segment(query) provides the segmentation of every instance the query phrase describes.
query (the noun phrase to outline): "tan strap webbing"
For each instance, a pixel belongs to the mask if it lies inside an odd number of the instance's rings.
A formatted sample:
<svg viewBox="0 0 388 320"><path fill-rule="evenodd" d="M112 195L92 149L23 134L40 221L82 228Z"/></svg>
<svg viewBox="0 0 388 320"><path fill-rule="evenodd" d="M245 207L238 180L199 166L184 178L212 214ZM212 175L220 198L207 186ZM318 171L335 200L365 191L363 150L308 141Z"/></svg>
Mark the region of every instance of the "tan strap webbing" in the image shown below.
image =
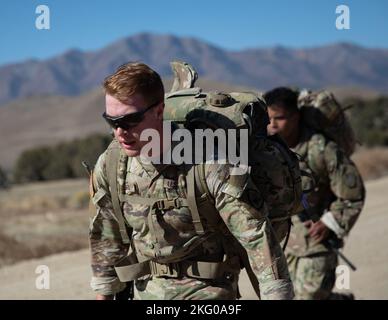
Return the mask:
<svg viewBox="0 0 388 320"><path fill-rule="evenodd" d="M148 198L136 195L119 194L119 200L122 202L127 201L132 204L133 203L137 204L141 204L150 206L154 206L153 205L157 199L153 198Z"/></svg>
<svg viewBox="0 0 388 320"><path fill-rule="evenodd" d="M205 233L203 224L202 224L198 208L196 199L195 186L195 173L194 171L196 166L192 165L189 169L187 173L186 179L187 181L187 203L191 213L194 226L195 229L198 235L202 235Z"/></svg>
<svg viewBox="0 0 388 320"><path fill-rule="evenodd" d="M120 261L116 266L115 264L115 270L118 277L121 282L125 282L137 280L138 278L151 274L151 271L149 265L149 260L139 263L131 264L129 260L126 256L124 259Z"/></svg>
<svg viewBox="0 0 388 320"><path fill-rule="evenodd" d="M112 203L116 219L118 223L121 236L124 244L129 244L130 242L126 228L124 218L120 204L119 200L119 196L117 182L117 172L118 164L120 156L120 149L115 147L109 147L107 153L106 161L107 169L107 176L110 189Z"/></svg>
<svg viewBox="0 0 388 320"><path fill-rule="evenodd" d="M189 207L188 206L187 199L179 197L178 197L171 199L148 198L136 195L131 195L121 194L118 199L122 202L126 201L130 203L140 204L147 205L152 207L155 203L157 207L157 208L161 210L167 210L173 208Z"/></svg>
<svg viewBox="0 0 388 320"><path fill-rule="evenodd" d="M207 197L213 206L214 206L214 201L211 201L211 197L210 192L207 185L205 173L205 164L202 163L195 166L195 176L196 186L198 190L201 195L204 194L208 195L208 197Z"/></svg>

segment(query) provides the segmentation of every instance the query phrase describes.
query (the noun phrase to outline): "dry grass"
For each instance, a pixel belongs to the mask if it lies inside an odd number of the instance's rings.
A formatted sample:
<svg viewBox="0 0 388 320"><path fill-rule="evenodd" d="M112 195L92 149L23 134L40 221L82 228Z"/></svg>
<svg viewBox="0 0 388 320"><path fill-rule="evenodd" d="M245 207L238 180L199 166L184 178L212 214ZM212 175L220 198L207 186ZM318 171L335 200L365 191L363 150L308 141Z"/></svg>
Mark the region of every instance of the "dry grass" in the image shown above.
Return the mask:
<svg viewBox="0 0 388 320"><path fill-rule="evenodd" d="M77 250L88 246L88 210L78 210L76 211L49 212L42 214L24 215L20 214L10 218L0 226L0 266L13 263L22 260L41 257L59 252Z"/></svg>
<svg viewBox="0 0 388 320"><path fill-rule="evenodd" d="M17 186L5 191L0 191L0 218L2 222L0 226L0 265L11 264L24 259L37 258L56 253L84 248L88 246L88 226L89 222L88 203L88 186L86 180L68 180L55 182L35 183Z"/></svg>
<svg viewBox="0 0 388 320"><path fill-rule="evenodd" d="M68 180L28 183L30 184L17 185L10 189L0 192L0 213L5 212L20 213L27 212L31 214L34 213L39 213L47 211L56 211L66 209L80 209L87 208L89 196L88 191L88 180L84 179Z"/></svg>

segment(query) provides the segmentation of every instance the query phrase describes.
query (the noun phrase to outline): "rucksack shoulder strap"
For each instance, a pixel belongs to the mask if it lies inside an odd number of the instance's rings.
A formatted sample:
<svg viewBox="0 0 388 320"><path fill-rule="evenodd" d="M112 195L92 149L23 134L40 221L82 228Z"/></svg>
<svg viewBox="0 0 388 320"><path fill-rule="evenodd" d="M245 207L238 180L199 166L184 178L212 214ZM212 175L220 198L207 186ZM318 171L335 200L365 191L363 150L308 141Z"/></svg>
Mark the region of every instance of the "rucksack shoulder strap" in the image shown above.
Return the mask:
<svg viewBox="0 0 388 320"><path fill-rule="evenodd" d="M216 209L214 200L208 188L205 173L205 168L206 164L202 163L202 164L193 165L189 167L186 174L187 188L187 204L191 213L194 226L198 234L202 234L204 230L219 231L220 227L219 223L221 218L217 209ZM204 226L204 221L206 224L206 229Z"/></svg>
<svg viewBox="0 0 388 320"><path fill-rule="evenodd" d="M109 146L107 150L106 157L106 170L108 182L110 189L112 203L116 219L119 225L119 228L123 243L127 244L130 243L123 214L120 203L119 199L118 180L118 166L120 159L121 153L121 149L117 140L113 140Z"/></svg>
<svg viewBox="0 0 388 320"><path fill-rule="evenodd" d="M215 206L215 202L211 194L206 181L205 168L206 164L203 163L195 165L193 170L194 176L194 181L195 191L197 194L196 199L198 207L200 213L202 213L202 217L205 217L209 228L213 230L218 230L219 228L218 222L220 218L219 213Z"/></svg>
<svg viewBox="0 0 388 320"><path fill-rule="evenodd" d="M204 234L204 227L199 213L201 209L201 204L198 209L197 199L196 188L202 195L202 190L198 189L196 183L197 185L197 180L195 176L196 175L195 170L196 172L197 165L192 165L188 170L186 178L187 184L187 201L192 217L192 221L194 225L196 232L200 235Z"/></svg>

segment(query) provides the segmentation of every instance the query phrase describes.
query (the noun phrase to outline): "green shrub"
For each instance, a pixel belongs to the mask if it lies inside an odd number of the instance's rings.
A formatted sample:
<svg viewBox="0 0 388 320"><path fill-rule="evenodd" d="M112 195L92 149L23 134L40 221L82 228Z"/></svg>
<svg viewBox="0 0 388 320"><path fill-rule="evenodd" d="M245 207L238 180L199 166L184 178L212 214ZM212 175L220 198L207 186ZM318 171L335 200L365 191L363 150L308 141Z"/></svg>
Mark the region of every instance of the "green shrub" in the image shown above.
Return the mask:
<svg viewBox="0 0 388 320"><path fill-rule="evenodd" d="M82 166L80 162L85 161L93 167L98 157L107 147L111 141L111 137L106 135L96 134L82 139L78 139L68 142L61 143L51 147L41 147L24 151L17 160L13 171L14 181L18 183L37 181L56 180L60 179L84 177L86 176L85 170Z"/></svg>

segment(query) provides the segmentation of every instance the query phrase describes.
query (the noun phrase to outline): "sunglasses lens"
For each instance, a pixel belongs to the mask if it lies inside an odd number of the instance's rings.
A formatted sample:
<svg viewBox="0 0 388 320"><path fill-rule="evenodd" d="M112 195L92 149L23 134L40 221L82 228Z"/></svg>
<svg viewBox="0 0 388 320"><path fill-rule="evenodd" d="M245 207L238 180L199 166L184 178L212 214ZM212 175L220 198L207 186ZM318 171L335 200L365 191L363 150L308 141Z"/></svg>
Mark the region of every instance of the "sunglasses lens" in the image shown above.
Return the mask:
<svg viewBox="0 0 388 320"><path fill-rule="evenodd" d="M109 124L108 125L114 129L117 129L118 128L117 123L118 122L104 116L105 121Z"/></svg>
<svg viewBox="0 0 388 320"><path fill-rule="evenodd" d="M127 130L136 126L143 120L144 116L140 114L132 114L134 115L129 115L125 117L118 119L112 119L108 117L105 116L104 118L110 126L114 129L122 128L123 130Z"/></svg>
<svg viewBox="0 0 388 320"><path fill-rule="evenodd" d="M158 102L153 104L144 110L142 111L114 118L109 116L104 112L103 117L111 127L115 129L122 128L123 130L127 130L136 126L144 119L144 114L150 109L154 107L160 103Z"/></svg>
<svg viewBox="0 0 388 320"><path fill-rule="evenodd" d="M128 123L136 125L141 122L144 118L144 113L140 112L142 113L138 112L140 113L136 113L129 115L127 120L124 120L128 122L126 123Z"/></svg>

